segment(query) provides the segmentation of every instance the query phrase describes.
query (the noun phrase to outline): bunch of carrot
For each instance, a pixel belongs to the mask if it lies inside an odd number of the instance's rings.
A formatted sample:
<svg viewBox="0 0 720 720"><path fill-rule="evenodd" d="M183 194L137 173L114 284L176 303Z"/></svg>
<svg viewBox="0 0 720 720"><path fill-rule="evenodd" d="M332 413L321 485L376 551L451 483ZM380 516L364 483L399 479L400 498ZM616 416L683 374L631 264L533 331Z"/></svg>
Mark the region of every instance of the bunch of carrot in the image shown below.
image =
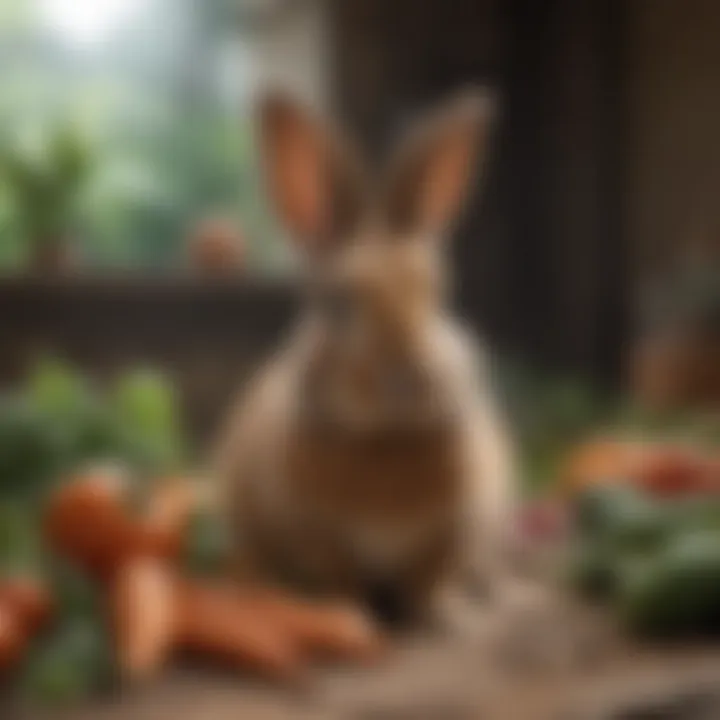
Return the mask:
<svg viewBox="0 0 720 720"><path fill-rule="evenodd" d="M44 533L50 548L82 567L97 581L106 600L119 668L126 680L137 681L152 677L177 651L188 651L245 671L254 672L273 679L288 680L299 676L308 661L320 657L364 662L378 657L383 645L379 632L359 609L345 605L311 602L266 588L236 585L221 579L215 582L193 580L183 575L180 560L190 524L197 507L197 496L192 483L182 479L163 481L153 488L142 512L132 512L129 485L121 475L104 471L86 473L59 487L50 498L44 519ZM15 582L0 586L0 670L16 663L33 634L50 618L53 598L40 584Z"/></svg>

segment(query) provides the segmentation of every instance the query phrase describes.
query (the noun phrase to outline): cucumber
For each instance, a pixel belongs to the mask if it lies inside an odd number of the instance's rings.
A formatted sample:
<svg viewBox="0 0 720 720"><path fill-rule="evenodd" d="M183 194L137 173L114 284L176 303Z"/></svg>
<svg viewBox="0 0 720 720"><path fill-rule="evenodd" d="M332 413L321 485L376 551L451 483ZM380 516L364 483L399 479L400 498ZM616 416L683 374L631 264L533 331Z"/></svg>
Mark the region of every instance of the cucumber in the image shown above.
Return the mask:
<svg viewBox="0 0 720 720"><path fill-rule="evenodd" d="M612 480L590 488L583 492L576 501L575 512L577 527L582 536L588 538L595 538L604 536L613 525L619 512L625 507L636 502L639 494L625 482Z"/></svg>
<svg viewBox="0 0 720 720"><path fill-rule="evenodd" d="M626 574L622 580L619 591L619 610L625 625L632 631L643 636L663 638L716 634L720 629L720 533L709 530L700 531L676 537L665 549L647 562L641 571Z"/></svg>
<svg viewBox="0 0 720 720"><path fill-rule="evenodd" d="M641 492L625 483L615 483L590 489L579 498L576 510L578 536L577 545L571 554L569 572L571 584L584 598L601 602L614 601L623 577L636 562L657 554L671 538L673 529L672 514L668 507L646 496Z"/></svg>
<svg viewBox="0 0 720 720"><path fill-rule="evenodd" d="M675 500L671 506L672 523L674 532L692 532L703 529L720 531L720 497L713 495L699 495Z"/></svg>
<svg viewBox="0 0 720 720"><path fill-rule="evenodd" d="M89 618L76 618L63 624L52 634L44 639L32 650L23 670L21 681L21 692L30 704L56 708L75 705L102 691L111 688L115 674L111 646L106 630L101 623Z"/></svg>
<svg viewBox="0 0 720 720"><path fill-rule="evenodd" d="M590 489L580 497L576 510L577 524L580 535L585 541L607 544L620 552L650 551L660 546L672 529L671 515L667 507L626 484L616 484Z"/></svg>

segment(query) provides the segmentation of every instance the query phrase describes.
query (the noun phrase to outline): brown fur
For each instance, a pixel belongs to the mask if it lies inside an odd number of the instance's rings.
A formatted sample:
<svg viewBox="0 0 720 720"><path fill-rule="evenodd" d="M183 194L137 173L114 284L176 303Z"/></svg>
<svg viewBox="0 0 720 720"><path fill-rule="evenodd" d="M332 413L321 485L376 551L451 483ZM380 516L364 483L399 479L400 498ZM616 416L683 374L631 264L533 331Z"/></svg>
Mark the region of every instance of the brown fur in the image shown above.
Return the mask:
<svg viewBox="0 0 720 720"><path fill-rule="evenodd" d="M307 114L284 101L272 98L263 115L270 184L284 219L314 259L316 294L349 299L352 313L348 322L333 322L327 298L309 311L288 344L261 373L232 414L216 463L226 488L227 508L232 515L239 571L325 593L363 595L376 583L390 585L409 615L423 614L448 576L462 568L489 572L513 496L510 450L483 373L481 358L468 337L443 311L444 275L438 238L454 214L468 176L472 152L487 119L481 105L464 100L421 127L401 151L382 193L348 193L359 175L355 166L344 165L335 132L326 134ZM340 190L342 204L332 203ZM347 213L352 206L365 212Z"/></svg>

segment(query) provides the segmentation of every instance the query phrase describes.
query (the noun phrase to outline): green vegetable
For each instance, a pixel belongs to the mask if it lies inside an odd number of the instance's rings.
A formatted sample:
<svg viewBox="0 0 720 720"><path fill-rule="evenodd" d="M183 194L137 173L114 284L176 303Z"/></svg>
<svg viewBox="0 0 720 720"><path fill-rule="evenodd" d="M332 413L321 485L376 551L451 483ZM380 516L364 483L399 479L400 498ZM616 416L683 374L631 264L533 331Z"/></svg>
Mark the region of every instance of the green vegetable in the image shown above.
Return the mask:
<svg viewBox="0 0 720 720"><path fill-rule="evenodd" d="M44 358L31 373L26 386L14 393L0 397L0 498L35 501L43 496L52 484L81 465L94 461L119 460L132 468L153 473L169 471L178 467L184 454L177 399L170 382L159 373L143 370L122 376L110 400L98 392L66 363Z"/></svg>
<svg viewBox="0 0 720 720"><path fill-rule="evenodd" d="M34 573L41 567L43 556L38 519L32 509L20 504L0 501L0 578L26 572Z"/></svg>
<svg viewBox="0 0 720 720"><path fill-rule="evenodd" d="M716 530L720 531L720 499L716 496L689 496L691 497L675 499L669 509L668 514L673 531L677 533L690 532L703 529Z"/></svg>
<svg viewBox="0 0 720 720"><path fill-rule="evenodd" d="M650 551L658 547L667 536L672 526L672 514L663 504L648 497L625 483L612 483L606 486L595 487L587 491L580 497L577 508L577 521L581 536L587 541L604 543L620 552L633 552Z"/></svg>
<svg viewBox="0 0 720 720"><path fill-rule="evenodd" d="M0 399L0 496L4 499L25 499L34 497L46 488L50 482L63 467L66 454L65 449L64 430L56 423L52 423L25 398L14 396L5 396Z"/></svg>
<svg viewBox="0 0 720 720"><path fill-rule="evenodd" d="M56 620L49 634L40 635L35 641L21 671L19 690L28 703L51 707L64 707L80 703L97 694L113 687L116 676L112 643L106 624L106 602L101 588L81 570L60 558L52 557L47 564L46 573L54 603Z"/></svg>
<svg viewBox="0 0 720 720"><path fill-rule="evenodd" d="M117 419L124 452L140 465L153 471L168 471L178 466L182 458L181 430L179 426L179 403L172 385L162 374L149 370L137 370L122 377L117 385L111 402Z"/></svg>
<svg viewBox="0 0 720 720"><path fill-rule="evenodd" d="M601 483L589 488L582 493L577 500L575 509L578 529L583 537L596 537L604 535L612 525L622 505L635 501L637 493L623 481L610 481Z"/></svg>
<svg viewBox="0 0 720 720"><path fill-rule="evenodd" d="M614 594L616 585L616 572L617 568L616 557L608 546L597 543L584 543L574 550L570 558L568 566L568 576L572 585L580 595L589 600L596 601L606 600Z"/></svg>
<svg viewBox="0 0 720 720"><path fill-rule="evenodd" d="M572 554L569 564L569 578L572 586L584 597L597 601L611 601L615 599L624 575L640 561L652 557L660 551L672 536L674 521L672 509L646 496L626 483L612 483L588 489L579 499L577 508L577 518L579 533L578 545Z"/></svg>
<svg viewBox="0 0 720 720"><path fill-rule="evenodd" d="M115 673L113 665L111 644L105 629L101 623L91 618L75 618L71 621L62 624L55 633L46 638L33 649L23 669L21 684L22 694L32 703L50 707L64 707L79 703L94 694L111 686Z"/></svg>
<svg viewBox="0 0 720 720"><path fill-rule="evenodd" d="M620 587L619 606L621 616L628 627L638 634L654 637L674 637L692 634L714 634L720 630L720 533L704 530L675 538L666 549L647 562L642 570L626 574Z"/></svg>
<svg viewBox="0 0 720 720"><path fill-rule="evenodd" d="M68 364L53 358L43 358L35 366L26 384L26 394L33 407L46 416L56 419L60 419L88 402L90 390L83 378L72 368Z"/></svg>
<svg viewBox="0 0 720 720"><path fill-rule="evenodd" d="M48 565L47 574L58 613L63 620L76 619L98 618L102 616L105 610L104 601L101 590L86 572L71 562L59 557L52 557Z"/></svg>

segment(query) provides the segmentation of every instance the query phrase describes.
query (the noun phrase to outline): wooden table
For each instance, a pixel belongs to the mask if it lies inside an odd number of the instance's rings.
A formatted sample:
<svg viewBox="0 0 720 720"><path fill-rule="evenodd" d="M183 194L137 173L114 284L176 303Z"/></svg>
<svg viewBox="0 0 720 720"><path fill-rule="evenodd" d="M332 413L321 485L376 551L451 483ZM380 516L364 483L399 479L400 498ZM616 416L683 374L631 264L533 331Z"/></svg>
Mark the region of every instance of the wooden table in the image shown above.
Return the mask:
<svg viewBox="0 0 720 720"><path fill-rule="evenodd" d="M720 718L720 652L713 648L644 648L623 640L594 616L585 613L571 616L564 610L532 640L521 625L512 644L493 645L482 635L412 637L402 640L380 667L359 669L317 669L302 690L283 690L247 679L191 668L174 669L148 688L124 692L119 700L67 713L48 715L59 720L479 720L645 720L707 720ZM584 640L566 655L563 642L580 627ZM0 714L6 720L46 720L35 712L23 715Z"/></svg>

